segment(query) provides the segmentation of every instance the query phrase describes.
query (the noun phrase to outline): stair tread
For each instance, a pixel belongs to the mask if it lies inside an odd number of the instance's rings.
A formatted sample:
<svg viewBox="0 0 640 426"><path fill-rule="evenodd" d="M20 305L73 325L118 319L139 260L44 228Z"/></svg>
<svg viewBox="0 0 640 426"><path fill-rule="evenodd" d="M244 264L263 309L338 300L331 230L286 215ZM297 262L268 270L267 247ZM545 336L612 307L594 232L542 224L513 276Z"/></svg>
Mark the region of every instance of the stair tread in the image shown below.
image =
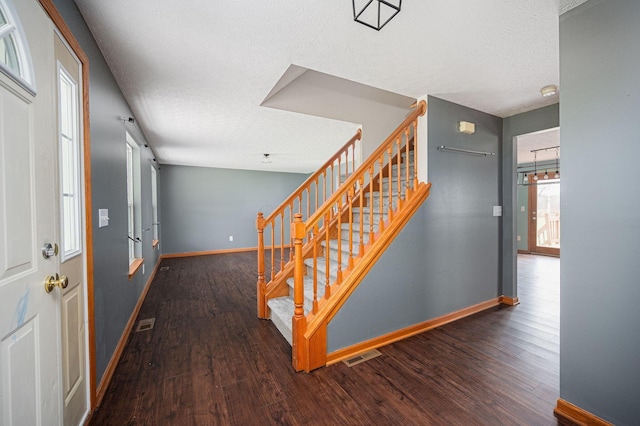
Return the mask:
<svg viewBox="0 0 640 426"><path fill-rule="evenodd" d="M339 245L337 239L331 239L333 240L329 240L329 248L336 251L337 251L339 247L343 254L344 257L345 252L348 256L349 250L348 244L345 244L344 242ZM327 245L325 240L321 241L321 246L326 248Z"/></svg>
<svg viewBox="0 0 640 426"><path fill-rule="evenodd" d="M363 232L368 233L370 232L371 228L373 228L373 233L378 232L379 228L378 224L374 224L373 226L367 223L363 223ZM358 222L354 222L354 224L352 232L355 234L359 234L360 230L360 223ZM343 223L341 226L343 230L349 231L349 223ZM356 223L359 225L355 226L355 224ZM345 234L343 231L343 235Z"/></svg>
<svg viewBox="0 0 640 426"><path fill-rule="evenodd" d="M337 276L338 266L338 261L329 258L329 274L334 280ZM326 257L317 257L317 266L318 272L322 272L324 274L326 271ZM313 258L309 258L304 260L304 264L313 269ZM343 270L348 264L348 259L343 259L342 266Z"/></svg>
<svg viewBox="0 0 640 426"><path fill-rule="evenodd" d="M380 198L380 192L378 191L372 191L374 192L369 192L365 193L365 198L372 198L370 197L376 198ZM389 194L389 192L387 191L383 191L382 194L383 197L388 198ZM392 198L397 198L398 196L397 191L392 192ZM401 189L401 195L404 195L405 189L403 189L405 188Z"/></svg>
<svg viewBox="0 0 640 426"><path fill-rule="evenodd" d="M371 208L370 206L365 206L359 207L359 206L357 207L353 207L352 210L354 212L358 212L362 209L363 212L367 212L368 213ZM377 212L377 210L374 210L374 214L378 213Z"/></svg>
<svg viewBox="0 0 640 426"><path fill-rule="evenodd" d="M292 345L292 323L291 318L293 317L294 309L293 300L287 296L270 299L267 304L271 312L270 317L271 320L279 331L285 338L290 345Z"/></svg>
<svg viewBox="0 0 640 426"><path fill-rule="evenodd" d="M304 286L304 291L305 299L309 299L308 300L311 304L313 300L313 278L309 276L304 276L303 280ZM324 282L320 282L318 279L317 297L319 299L324 296ZM286 280L288 286L292 289L294 288L294 278L290 278Z"/></svg>

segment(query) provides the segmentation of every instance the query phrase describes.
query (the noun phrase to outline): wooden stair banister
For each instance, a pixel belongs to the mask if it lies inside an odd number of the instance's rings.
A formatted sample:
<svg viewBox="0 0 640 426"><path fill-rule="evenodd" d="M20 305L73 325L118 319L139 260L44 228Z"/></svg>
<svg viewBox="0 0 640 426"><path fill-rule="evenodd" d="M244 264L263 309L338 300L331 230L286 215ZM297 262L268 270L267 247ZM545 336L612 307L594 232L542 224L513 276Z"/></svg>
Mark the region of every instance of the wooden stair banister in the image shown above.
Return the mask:
<svg viewBox="0 0 640 426"><path fill-rule="evenodd" d="M426 113L426 102L421 101L418 106L396 129L360 166L357 170L368 170L378 159L381 155L388 151L389 146L391 142L397 142L397 138L407 130L410 125L414 124L417 131L417 118ZM332 204L336 202L345 193L346 189L354 185L361 175L361 173L352 173L342 185L340 189L334 192L332 196L327 199L321 208L317 210L306 222L307 232L311 222L318 222L318 218L322 217ZM414 155L415 167L414 173L416 181L417 179L417 159L418 155ZM409 153L409 146L406 146L406 152ZM409 171L407 168L407 179L409 176Z"/></svg>
<svg viewBox="0 0 640 426"><path fill-rule="evenodd" d="M303 370L308 371L326 364L326 329L328 322L356 287L367 272L429 194L430 184L419 183L417 176L419 152L417 143L418 117L426 114L426 102L421 101L418 106L398 127L333 193L304 223L301 215L297 215L292 226L292 236L295 231L294 294L294 315L292 319L293 367L298 371ZM306 317L300 311L304 312L304 283L305 269L311 269L312 291L312 305ZM330 238L336 236L337 248L335 274L330 270ZM307 239L307 249L313 252L312 260L305 265L303 257L303 241ZM347 245L348 260L343 263L343 231L348 233ZM322 298L318 297L321 268L325 279ZM324 242L324 260L319 259L318 248ZM354 256L354 247L357 243L358 251ZM355 208L359 209L357 215L353 216ZM357 231L353 223L357 217ZM368 218L363 212L366 207ZM396 183L394 187L394 167ZM385 194L385 177L387 189Z"/></svg>
<svg viewBox="0 0 640 426"><path fill-rule="evenodd" d="M265 219L263 212L258 213L256 224L258 236L257 314L259 318L268 318L267 294L278 295L283 289L284 280L293 269L290 264L293 258L293 234L289 235L289 242L285 243L285 231L290 223L294 222L295 213L303 214L306 206L306 217L312 215L341 184L340 179L344 171L347 176L355 170L357 157L356 143L362 138L362 132L359 128L355 135L315 172L310 176L277 208ZM266 252L268 247L270 260L269 264L270 268L266 271L265 258ZM285 252L288 248L290 255L286 259ZM270 242L265 247L265 238ZM279 250L279 259L276 259L276 254Z"/></svg>

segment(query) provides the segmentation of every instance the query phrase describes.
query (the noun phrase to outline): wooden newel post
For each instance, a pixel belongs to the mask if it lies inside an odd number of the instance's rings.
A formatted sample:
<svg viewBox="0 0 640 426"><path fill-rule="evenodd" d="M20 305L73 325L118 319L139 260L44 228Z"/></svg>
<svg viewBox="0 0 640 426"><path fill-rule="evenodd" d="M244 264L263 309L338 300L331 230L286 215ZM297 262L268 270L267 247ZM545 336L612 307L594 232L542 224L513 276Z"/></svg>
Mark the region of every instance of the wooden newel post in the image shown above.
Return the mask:
<svg viewBox="0 0 640 426"><path fill-rule="evenodd" d="M264 255L264 231L265 223L262 211L257 214L256 226L258 234L258 266L257 293L257 314L259 318L267 319L266 290L265 276Z"/></svg>
<svg viewBox="0 0 640 426"><path fill-rule="evenodd" d="M302 214L298 213L294 215L294 221L291 225L291 233L294 243L294 315L292 319L292 363L295 370L298 371L305 369L308 359L308 354L305 350L305 346L304 336L306 329L306 319L303 308L304 300L304 267L302 251L303 240L305 236L305 225L302 219Z"/></svg>

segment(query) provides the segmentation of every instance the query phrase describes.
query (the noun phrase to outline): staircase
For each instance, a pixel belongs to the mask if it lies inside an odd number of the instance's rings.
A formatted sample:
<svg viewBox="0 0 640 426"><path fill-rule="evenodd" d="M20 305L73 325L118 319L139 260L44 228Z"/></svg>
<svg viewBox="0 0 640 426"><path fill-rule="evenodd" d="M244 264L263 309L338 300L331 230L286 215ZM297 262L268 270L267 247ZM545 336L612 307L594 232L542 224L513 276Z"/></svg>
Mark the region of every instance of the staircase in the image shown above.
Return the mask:
<svg viewBox="0 0 640 426"><path fill-rule="evenodd" d="M326 329L328 324L380 256L428 196L431 185L418 181L417 118L426 113L426 104L422 101L416 109L378 148L372 155L356 168L356 141L360 140L360 132L353 138L266 219L259 212L257 221L258 235L258 316L272 321L292 346L294 369L309 371L327 364ZM268 283L264 276L270 276Z"/></svg>
<svg viewBox="0 0 640 426"><path fill-rule="evenodd" d="M343 271L348 268L349 250L349 228L353 228L352 239L356 246L361 241L366 245L369 241L369 232L378 233L380 226L380 222L387 222L389 215L389 205L394 211L398 204L398 200L404 200L406 194L404 181L400 179L401 185L401 192L397 192L399 176L405 173L407 162L403 162L399 169L397 165L392 166L392 178L382 177L382 192L377 188L371 193L365 193L365 207L353 207L350 219L341 224L341 241L331 237L328 242L324 240L320 242L323 255L316 258L311 257L304 260L305 270L304 279L304 299L303 308L305 316L312 312L313 305L314 271L317 267L316 281L320 283L336 282L339 269ZM294 277L289 277L286 281L289 291L287 295L270 299L267 304L270 310L270 318L287 341L292 345L292 324L291 319L294 313ZM410 151L409 172L412 177L414 170L413 151ZM324 286L319 286L317 292L317 298L321 300L324 296ZM388 203L390 192L392 202ZM341 258L341 265L338 264L338 258ZM361 231L360 222L363 226Z"/></svg>

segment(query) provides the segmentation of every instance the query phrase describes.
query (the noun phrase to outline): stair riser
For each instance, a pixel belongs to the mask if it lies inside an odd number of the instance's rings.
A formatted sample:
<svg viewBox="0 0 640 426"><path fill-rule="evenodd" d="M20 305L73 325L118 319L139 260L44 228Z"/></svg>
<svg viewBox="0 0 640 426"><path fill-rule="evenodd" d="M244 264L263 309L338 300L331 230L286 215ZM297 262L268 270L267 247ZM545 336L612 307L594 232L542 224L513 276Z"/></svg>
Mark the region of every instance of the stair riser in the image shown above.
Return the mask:
<svg viewBox="0 0 640 426"><path fill-rule="evenodd" d="M325 273L319 270L318 269L317 276L318 286L324 286L326 281L326 277ZM306 272L307 276L312 277L313 275L313 271L311 267L307 267ZM331 275L329 277L329 284L331 284L337 280L337 276ZM306 297L306 293L305 291L305 295Z"/></svg>
<svg viewBox="0 0 640 426"><path fill-rule="evenodd" d="M374 208L374 211L379 211L380 205L381 205L380 201L381 200L377 197L372 200L369 200L369 202L368 206ZM383 207L382 212L385 213L388 211L390 205L388 197L384 197L386 198L383 198L382 207ZM392 199L391 207L394 211L397 208L398 204L397 197L394 196Z"/></svg>
<svg viewBox="0 0 640 426"><path fill-rule="evenodd" d="M373 224L378 225L382 221L386 221L389 215L385 214L381 214L376 211L373 214ZM362 220L363 225L370 225L371 221L369 213L363 213ZM354 213L353 218L353 223L359 225L357 226L354 225L354 229L359 229L360 218L359 214Z"/></svg>
<svg viewBox="0 0 640 426"><path fill-rule="evenodd" d="M395 175L398 169L397 165L393 165L392 168L392 174L394 174ZM400 167L401 172L402 171L405 171L407 167L406 164L403 163ZM415 168L413 164L410 164L409 167L410 171L413 171ZM388 166L387 167L388 169Z"/></svg>
<svg viewBox="0 0 640 426"><path fill-rule="evenodd" d="M342 240L341 251L341 260L343 264L343 271L347 267L348 263L349 254L348 247L349 246L347 237L346 239ZM338 255L338 250L334 248L329 248L329 256L331 260L335 260L337 263ZM355 243L353 248L354 256L357 252L357 247Z"/></svg>
<svg viewBox="0 0 640 426"><path fill-rule="evenodd" d="M304 314L306 315L312 311L313 303L313 291L308 291L310 292L305 291L304 296L304 305L303 303ZM294 288L290 287L289 297L291 298L291 303L294 304L293 300L294 296ZM318 290L323 289L325 284L318 282ZM318 300L322 297L318 294Z"/></svg>
<svg viewBox="0 0 640 426"><path fill-rule="evenodd" d="M360 236L359 232L354 232L353 235L354 252L355 254L358 250L357 246L360 242ZM370 233L366 232L363 237L362 240L365 245L369 242L369 234ZM342 237L343 241L344 241L348 243L349 237L347 233L343 233Z"/></svg>
<svg viewBox="0 0 640 426"><path fill-rule="evenodd" d="M305 312L305 315L311 311L313 304L313 285L311 280L305 278L304 285L304 303L303 308ZM317 288L317 297L319 301L324 295L324 290L325 282L318 279ZM293 305L294 289L294 282L293 278L287 279L287 284L289 287L289 297L291 298L291 302Z"/></svg>
<svg viewBox="0 0 640 426"><path fill-rule="evenodd" d="M382 187L382 191L386 193L388 193L390 187L392 188L393 193L397 193L398 189L398 185L397 181L392 181L394 182L390 185L389 182L383 182ZM405 191L407 187L412 188L414 184L410 183L407 186L407 184L403 179L400 187L402 192L404 192ZM374 188L374 189L379 190L378 186L377 184Z"/></svg>

